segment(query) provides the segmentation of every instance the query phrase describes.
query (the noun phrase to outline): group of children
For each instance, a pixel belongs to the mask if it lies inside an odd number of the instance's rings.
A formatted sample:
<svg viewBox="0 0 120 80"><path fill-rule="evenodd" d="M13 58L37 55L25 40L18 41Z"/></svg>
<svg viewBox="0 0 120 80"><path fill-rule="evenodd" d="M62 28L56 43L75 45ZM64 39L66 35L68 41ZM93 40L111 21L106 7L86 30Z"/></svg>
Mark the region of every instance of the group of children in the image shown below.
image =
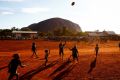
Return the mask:
<svg viewBox="0 0 120 80"><path fill-rule="evenodd" d="M18 80L17 67L19 66L23 67L26 65L22 65L20 59L19 55L17 54L13 54L13 58L10 62L8 66L8 71L10 74L9 78L7 79L10 80L15 76L16 76L16 80ZM73 61L77 60L78 62L78 56L79 56L77 47L75 46L71 48L68 49L72 51L72 55L71 55L73 59ZM66 40L64 43L60 42L59 47L59 56L63 58L62 59L63 61L64 52L64 48L66 44ZM33 57L35 54L36 58L38 58L38 55L36 53L37 48L36 50L36 45L33 41L32 46L32 51L33 53L31 57ZM45 49L45 67L48 61L48 57L50 53L50 50L49 49ZM97 56L99 51L99 47L97 43L95 48L96 58ZM120 49L120 42L119 44L119 51Z"/></svg>
<svg viewBox="0 0 120 80"><path fill-rule="evenodd" d="M78 62L78 54L79 56L77 48L74 44L74 47L73 48L69 48L70 51L71 49L72 53L73 61L77 60ZM64 48L66 44L66 40L64 43L60 42L59 47L59 55L62 59L63 61L64 52Z"/></svg>
<svg viewBox="0 0 120 80"><path fill-rule="evenodd" d="M10 73L9 78L8 76L8 80L12 80L15 75L16 79L17 80L18 80L18 76L17 69L18 66L24 67L26 65L22 65L21 62L19 55L16 53L17 54L13 54L13 58L8 65L8 73ZM31 57L33 57L35 55L37 59L38 57L38 56L36 52L37 48L36 50L36 45L33 41L32 46L32 51L33 53ZM48 61L48 55L50 54L50 50L49 49L45 49L45 67Z"/></svg>

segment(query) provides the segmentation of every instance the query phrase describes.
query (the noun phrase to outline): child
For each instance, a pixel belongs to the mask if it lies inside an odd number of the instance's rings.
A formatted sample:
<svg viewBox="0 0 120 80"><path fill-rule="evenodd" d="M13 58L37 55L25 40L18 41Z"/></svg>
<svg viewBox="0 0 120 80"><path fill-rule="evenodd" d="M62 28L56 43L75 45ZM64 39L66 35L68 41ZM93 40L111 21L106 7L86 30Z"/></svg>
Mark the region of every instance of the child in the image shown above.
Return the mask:
<svg viewBox="0 0 120 80"><path fill-rule="evenodd" d="M64 43L64 45L61 41L59 44L59 52L60 58L61 56L63 61L64 52L64 49L66 44L66 40Z"/></svg>
<svg viewBox="0 0 120 80"><path fill-rule="evenodd" d="M45 50L45 67L48 61L48 57L50 53L50 50L46 49Z"/></svg>
<svg viewBox="0 0 120 80"><path fill-rule="evenodd" d="M99 48L97 43L95 49L96 57L97 57L99 49Z"/></svg>
<svg viewBox="0 0 120 80"><path fill-rule="evenodd" d="M32 46L32 51L33 53L31 57L33 57L35 55L37 59L38 57L36 53L36 45L33 41Z"/></svg>
<svg viewBox="0 0 120 80"><path fill-rule="evenodd" d="M15 76L16 76L16 80L18 80L17 67L19 66L24 67L21 63L20 58L19 60L19 55L17 54L13 54L13 58L10 62L8 66L8 71L10 74L9 78L7 79L10 80Z"/></svg>
<svg viewBox="0 0 120 80"><path fill-rule="evenodd" d="M72 52L73 61L75 61L75 58L78 62L78 55L79 57L78 51L75 45L74 47L70 49Z"/></svg>

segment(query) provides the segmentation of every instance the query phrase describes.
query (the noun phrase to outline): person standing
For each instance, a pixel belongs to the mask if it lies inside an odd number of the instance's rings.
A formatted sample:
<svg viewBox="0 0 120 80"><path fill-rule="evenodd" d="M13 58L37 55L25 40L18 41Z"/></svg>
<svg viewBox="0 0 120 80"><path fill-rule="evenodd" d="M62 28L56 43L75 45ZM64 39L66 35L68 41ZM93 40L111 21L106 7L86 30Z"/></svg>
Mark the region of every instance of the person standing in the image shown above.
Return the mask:
<svg viewBox="0 0 120 80"><path fill-rule="evenodd" d="M78 55L79 57L78 51L76 46L75 46L69 50L73 51L72 52L73 61L77 60L78 62Z"/></svg>
<svg viewBox="0 0 120 80"><path fill-rule="evenodd" d="M97 43L95 48L96 58L97 56L99 51L99 47Z"/></svg>
<svg viewBox="0 0 120 80"><path fill-rule="evenodd" d="M35 55L37 59L38 57L36 53L36 45L34 41L32 44L32 51L33 53L31 57L33 57Z"/></svg>
<svg viewBox="0 0 120 80"><path fill-rule="evenodd" d="M64 48L66 44L66 40L64 44L61 42L60 41L59 48L59 56L63 58L62 59L63 61L64 52Z"/></svg>

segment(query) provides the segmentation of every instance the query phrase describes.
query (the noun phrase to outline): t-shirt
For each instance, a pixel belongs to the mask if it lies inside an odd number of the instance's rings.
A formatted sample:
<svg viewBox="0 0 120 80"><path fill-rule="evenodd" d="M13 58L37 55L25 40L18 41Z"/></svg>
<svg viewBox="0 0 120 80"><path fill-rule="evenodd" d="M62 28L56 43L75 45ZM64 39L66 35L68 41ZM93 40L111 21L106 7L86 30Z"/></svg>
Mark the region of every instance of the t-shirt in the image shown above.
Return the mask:
<svg viewBox="0 0 120 80"><path fill-rule="evenodd" d="M12 59L9 65L9 72L12 73L16 73L17 68L20 64L21 66L21 61L18 59Z"/></svg>
<svg viewBox="0 0 120 80"><path fill-rule="evenodd" d="M35 51L36 50L36 46L34 45L32 45L32 50Z"/></svg>
<svg viewBox="0 0 120 80"><path fill-rule="evenodd" d="M96 45L95 50L98 51L99 49L98 45L97 47Z"/></svg>

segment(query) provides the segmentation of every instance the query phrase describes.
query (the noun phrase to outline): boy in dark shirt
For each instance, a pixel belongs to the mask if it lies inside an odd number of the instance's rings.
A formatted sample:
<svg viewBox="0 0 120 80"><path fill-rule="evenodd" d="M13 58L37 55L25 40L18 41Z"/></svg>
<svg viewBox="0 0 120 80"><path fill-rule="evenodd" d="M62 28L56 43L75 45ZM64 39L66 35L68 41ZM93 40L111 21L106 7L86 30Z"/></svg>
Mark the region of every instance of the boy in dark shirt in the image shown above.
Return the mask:
<svg viewBox="0 0 120 80"><path fill-rule="evenodd" d="M21 65L21 60L20 62L19 55L18 54L15 54L14 53L13 58L10 62L8 66L8 71L10 74L9 78L7 79L10 80L15 76L16 76L16 80L18 80L17 67L19 66L23 67L25 66Z"/></svg>
<svg viewBox="0 0 120 80"><path fill-rule="evenodd" d="M78 51L75 45L74 47L70 49L72 52L73 61L75 61L75 58L78 62L78 55L79 57Z"/></svg>
<svg viewBox="0 0 120 80"><path fill-rule="evenodd" d="M31 57L33 57L35 55L37 59L38 57L36 53L36 45L33 41L32 46L32 51L33 53Z"/></svg>
<svg viewBox="0 0 120 80"><path fill-rule="evenodd" d="M59 52L60 58L61 56L63 61L64 52L64 48L66 44L66 40L64 44L61 42L60 41L59 48Z"/></svg>

